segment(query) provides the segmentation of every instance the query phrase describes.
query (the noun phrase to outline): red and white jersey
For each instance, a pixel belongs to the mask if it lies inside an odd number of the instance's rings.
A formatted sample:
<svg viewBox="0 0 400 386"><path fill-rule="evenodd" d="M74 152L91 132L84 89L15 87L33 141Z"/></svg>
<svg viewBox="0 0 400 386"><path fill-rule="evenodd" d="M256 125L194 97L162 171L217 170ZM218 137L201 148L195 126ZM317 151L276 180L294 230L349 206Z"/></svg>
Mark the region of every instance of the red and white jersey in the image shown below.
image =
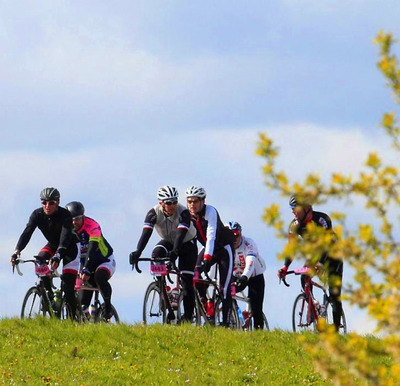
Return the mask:
<svg viewBox="0 0 400 386"><path fill-rule="evenodd" d="M235 249L235 258L233 271L233 275L237 277L244 275L249 278L262 274L266 269L266 265L264 259L259 255L257 246L255 242L251 239L242 235L242 239L241 243L237 249Z"/></svg>

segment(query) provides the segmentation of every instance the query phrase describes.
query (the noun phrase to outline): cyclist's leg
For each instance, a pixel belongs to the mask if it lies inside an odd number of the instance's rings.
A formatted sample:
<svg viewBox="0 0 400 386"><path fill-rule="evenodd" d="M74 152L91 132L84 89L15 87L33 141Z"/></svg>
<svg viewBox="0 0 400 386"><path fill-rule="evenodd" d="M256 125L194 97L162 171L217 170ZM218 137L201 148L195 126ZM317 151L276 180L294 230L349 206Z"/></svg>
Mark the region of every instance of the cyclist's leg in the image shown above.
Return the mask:
<svg viewBox="0 0 400 386"><path fill-rule="evenodd" d="M98 266L95 271L94 278L96 282L100 289L100 291L104 301L105 313L105 318L107 319L112 316L112 306L111 304L112 288L109 282L109 280L115 272L116 264L113 255L108 257L108 261L103 263Z"/></svg>
<svg viewBox="0 0 400 386"><path fill-rule="evenodd" d="M167 257L168 252L169 252L173 249L173 245L169 242L165 240L161 239L154 247L152 253L152 257L155 258L160 258Z"/></svg>
<svg viewBox="0 0 400 386"><path fill-rule="evenodd" d="M208 286L206 285L201 284L197 284L197 286L196 287L200 295L202 303L205 304L207 300L206 296L208 296L206 294ZM201 266L203 260L204 254L204 248L202 248L199 253L197 257L196 265L195 266L195 270L199 267Z"/></svg>
<svg viewBox="0 0 400 386"><path fill-rule="evenodd" d="M263 329L264 324L263 313L262 309L263 305L265 285L264 275L260 274L249 279L248 286L248 295L250 300L251 310L253 315L254 325L254 329Z"/></svg>
<svg viewBox="0 0 400 386"><path fill-rule="evenodd" d="M341 319L343 310L342 306L341 297L342 279L343 273L343 262L332 258L328 258L328 273L329 295L331 300L333 312L333 319L336 329L338 331L341 324Z"/></svg>
<svg viewBox="0 0 400 386"><path fill-rule="evenodd" d="M77 302L75 294L75 285L76 279L78 272L80 260L80 243L77 243L72 252L68 255L64 256L63 260L62 281L62 289L65 294L66 301L70 309L72 318L76 315Z"/></svg>
<svg viewBox="0 0 400 386"><path fill-rule="evenodd" d="M181 273L181 280L183 291L184 319L187 321L192 321L194 308L195 304L195 299L193 285L193 278L194 270L197 258L197 245L193 239L183 244L179 252L179 269Z"/></svg>
<svg viewBox="0 0 400 386"><path fill-rule="evenodd" d="M234 251L232 245L227 245L223 248L215 252L215 255L219 264L220 284L222 292L223 298L222 312L223 322L223 326L229 326L232 308L231 281L233 269L233 261Z"/></svg>

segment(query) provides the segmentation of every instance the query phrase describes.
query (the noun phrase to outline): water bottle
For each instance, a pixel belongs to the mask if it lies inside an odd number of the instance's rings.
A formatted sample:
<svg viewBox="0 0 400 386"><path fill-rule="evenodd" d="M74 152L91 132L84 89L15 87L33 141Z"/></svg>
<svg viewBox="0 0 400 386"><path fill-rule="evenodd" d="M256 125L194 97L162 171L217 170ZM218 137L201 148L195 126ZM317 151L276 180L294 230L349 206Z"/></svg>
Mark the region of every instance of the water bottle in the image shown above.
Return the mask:
<svg viewBox="0 0 400 386"><path fill-rule="evenodd" d="M321 317L326 317L327 311L326 313L326 308L325 304L321 304L319 308L319 313Z"/></svg>
<svg viewBox="0 0 400 386"><path fill-rule="evenodd" d="M212 299L208 299L206 305L206 309L207 317L214 317L215 313L215 308L214 303Z"/></svg>
<svg viewBox="0 0 400 386"><path fill-rule="evenodd" d="M243 314L244 324L244 328L248 329L250 324L250 315L249 311L245 310L241 313Z"/></svg>
<svg viewBox="0 0 400 386"><path fill-rule="evenodd" d="M89 313L91 318L94 319L96 316L96 308L94 304L91 304L89 307Z"/></svg>
<svg viewBox="0 0 400 386"><path fill-rule="evenodd" d="M172 289L171 294L171 304L173 309L176 310L178 309L179 295L179 288L176 287Z"/></svg>
<svg viewBox="0 0 400 386"><path fill-rule="evenodd" d="M243 328L244 324L245 326L245 322L242 310L240 308L236 302L236 307L240 322Z"/></svg>

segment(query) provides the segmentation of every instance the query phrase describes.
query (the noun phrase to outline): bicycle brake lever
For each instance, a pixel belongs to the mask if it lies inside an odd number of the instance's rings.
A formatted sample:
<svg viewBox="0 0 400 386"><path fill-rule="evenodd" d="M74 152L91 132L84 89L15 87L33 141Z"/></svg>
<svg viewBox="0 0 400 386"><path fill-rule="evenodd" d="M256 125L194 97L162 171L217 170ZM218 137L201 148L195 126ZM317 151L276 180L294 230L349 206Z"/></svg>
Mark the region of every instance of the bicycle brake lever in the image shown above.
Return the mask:
<svg viewBox="0 0 400 386"><path fill-rule="evenodd" d="M285 278L282 278L282 280L285 285L285 286L290 287L290 284L287 283Z"/></svg>
<svg viewBox="0 0 400 386"><path fill-rule="evenodd" d="M138 265L138 261L136 261L134 265L135 268L138 273L142 273L143 272L139 269Z"/></svg>

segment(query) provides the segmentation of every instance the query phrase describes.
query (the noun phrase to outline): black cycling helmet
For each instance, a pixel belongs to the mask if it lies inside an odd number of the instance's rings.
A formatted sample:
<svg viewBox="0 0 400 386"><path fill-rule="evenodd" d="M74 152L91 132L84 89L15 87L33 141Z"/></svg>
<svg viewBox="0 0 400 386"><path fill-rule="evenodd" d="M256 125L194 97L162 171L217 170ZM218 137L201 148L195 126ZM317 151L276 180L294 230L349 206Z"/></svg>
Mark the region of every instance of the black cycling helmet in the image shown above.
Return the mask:
<svg viewBox="0 0 400 386"><path fill-rule="evenodd" d="M43 189L40 194L40 199L43 201L59 201L60 197L60 193L59 192L56 188L52 187L48 187Z"/></svg>
<svg viewBox="0 0 400 386"><path fill-rule="evenodd" d="M298 196L296 194L292 194L290 197L289 201L289 205L291 208L292 209L296 208L297 206L308 207L312 207L312 205L307 201L309 200L305 199L299 200Z"/></svg>
<svg viewBox="0 0 400 386"><path fill-rule="evenodd" d="M71 201L73 202L68 203L65 208L70 212L73 218L76 217L81 216L83 215L85 210L83 204L79 202L75 201Z"/></svg>

